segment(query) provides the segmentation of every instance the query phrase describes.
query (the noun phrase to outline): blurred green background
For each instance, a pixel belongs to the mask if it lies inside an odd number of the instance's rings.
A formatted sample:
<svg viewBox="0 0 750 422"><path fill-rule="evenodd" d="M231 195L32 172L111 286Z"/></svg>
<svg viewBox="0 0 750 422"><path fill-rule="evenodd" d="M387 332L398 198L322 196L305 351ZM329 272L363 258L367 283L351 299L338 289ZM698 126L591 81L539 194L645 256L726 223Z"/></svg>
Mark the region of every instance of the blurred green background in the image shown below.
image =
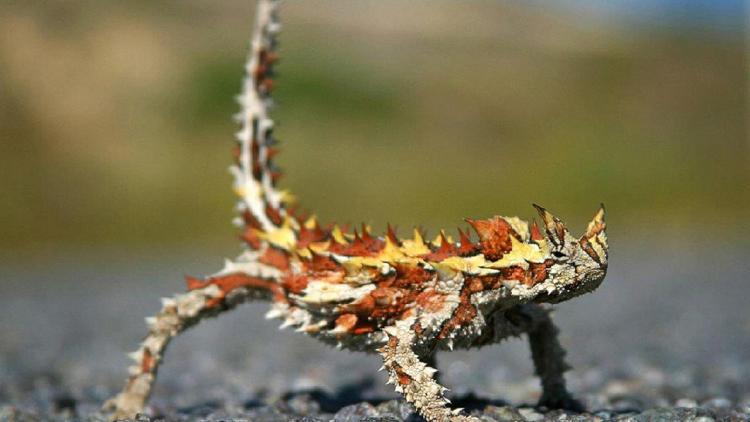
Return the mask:
<svg viewBox="0 0 750 422"><path fill-rule="evenodd" d="M580 231L601 201L608 206L612 239L638 242L641 237L702 240L743 239L750 207L750 142L748 138L748 66L745 28L719 20L642 19L565 2L351 1L286 2L275 115L284 152L278 160L288 175L281 181L325 221L368 222L381 229L388 221L400 227L402 235L417 223L429 229L458 227L464 218L499 214L532 217L531 202L541 203ZM3 1L0 11L0 256L24 258L83 251L205 251L216 257L236 254L236 230L230 223L234 201L227 169L236 124L232 121L254 9L254 2L191 0L108 2L84 1Z"/></svg>

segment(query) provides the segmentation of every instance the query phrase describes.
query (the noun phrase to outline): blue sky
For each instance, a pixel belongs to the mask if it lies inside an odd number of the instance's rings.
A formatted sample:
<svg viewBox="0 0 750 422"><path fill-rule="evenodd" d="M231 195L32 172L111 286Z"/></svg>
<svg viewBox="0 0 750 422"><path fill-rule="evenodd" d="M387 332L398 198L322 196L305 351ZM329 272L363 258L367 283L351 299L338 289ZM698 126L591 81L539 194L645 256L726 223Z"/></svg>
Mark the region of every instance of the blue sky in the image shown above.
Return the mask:
<svg viewBox="0 0 750 422"><path fill-rule="evenodd" d="M747 8L747 1L743 0L560 0L564 5L584 8L588 11L606 15L612 18L625 20L657 26L675 27L684 25L698 27L718 32L731 32L743 30L748 25Z"/></svg>

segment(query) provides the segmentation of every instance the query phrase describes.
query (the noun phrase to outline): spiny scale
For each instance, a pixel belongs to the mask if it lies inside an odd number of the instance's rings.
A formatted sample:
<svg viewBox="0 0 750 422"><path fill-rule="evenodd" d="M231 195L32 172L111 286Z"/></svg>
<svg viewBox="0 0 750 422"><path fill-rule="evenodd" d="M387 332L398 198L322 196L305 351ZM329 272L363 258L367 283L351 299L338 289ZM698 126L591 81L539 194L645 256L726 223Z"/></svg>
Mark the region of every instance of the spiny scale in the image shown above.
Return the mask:
<svg viewBox="0 0 750 422"><path fill-rule="evenodd" d="M411 237L399 238L391 225L382 236L375 235L367 225L353 231L335 224L321 225L315 216L304 216L291 211L291 194L276 188L280 173L271 160L278 153L270 112L278 29L277 0L260 0L240 102L238 142L232 169L245 251L212 276L187 279L188 292L163 299L161 312L147 319L148 336L131 358L135 360L123 392L108 402L116 417L131 417L143 410L169 340L201 320L227 311L244 301L258 299L272 302L266 318L282 319L281 328L289 327L337 347L380 354L390 383L429 421L477 420L451 408L436 377L437 370L425 364L436 351L480 347L525 333L529 335L534 363L545 387L540 403L552 407L578 407L565 389L563 351L557 340L557 331L542 303L556 303L594 290L606 275L608 249L603 206L580 239L574 238L559 219L535 204L542 222L541 228L513 216L466 220L470 228L458 231L458 242L441 230L433 241L426 241L423 233L415 229Z"/></svg>

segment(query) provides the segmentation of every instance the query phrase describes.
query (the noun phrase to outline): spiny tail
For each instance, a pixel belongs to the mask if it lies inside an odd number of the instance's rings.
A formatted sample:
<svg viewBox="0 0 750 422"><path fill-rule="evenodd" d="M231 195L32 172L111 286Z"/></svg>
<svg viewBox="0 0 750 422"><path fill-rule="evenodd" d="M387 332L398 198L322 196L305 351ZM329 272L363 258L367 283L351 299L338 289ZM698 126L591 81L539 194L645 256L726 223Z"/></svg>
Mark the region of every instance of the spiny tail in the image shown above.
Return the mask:
<svg viewBox="0 0 750 422"><path fill-rule="evenodd" d="M277 45L276 36L281 28L276 15L280 0L259 0L257 8L257 16L251 42L251 47L246 66L246 75L243 85L243 91L239 98L241 110L237 117L242 127L237 134L238 146L235 152L237 162L231 169L235 179L235 190L240 197L238 208L241 216L238 220L238 224L246 227L244 237L246 242L257 248L259 240L254 233L261 232L271 232L282 225L287 213L285 208L288 196L285 192L277 190L275 186L280 173L271 160L277 151L274 147L276 142L273 136L274 121L269 117L269 111L272 106L271 91L273 87L272 72L274 63L277 59L276 50Z"/></svg>

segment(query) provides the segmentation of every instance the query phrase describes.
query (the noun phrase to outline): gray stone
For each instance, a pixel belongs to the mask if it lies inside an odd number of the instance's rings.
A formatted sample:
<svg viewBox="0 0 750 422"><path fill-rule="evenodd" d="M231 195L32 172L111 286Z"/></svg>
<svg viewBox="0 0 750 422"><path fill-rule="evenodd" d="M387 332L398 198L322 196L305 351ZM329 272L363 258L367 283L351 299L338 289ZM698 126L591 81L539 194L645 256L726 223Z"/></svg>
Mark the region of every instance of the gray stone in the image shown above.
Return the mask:
<svg viewBox="0 0 750 422"><path fill-rule="evenodd" d="M534 409L526 408L518 408L518 413L523 417L525 421L533 422L534 421L539 421L544 420L544 415L535 411Z"/></svg>
<svg viewBox="0 0 750 422"><path fill-rule="evenodd" d="M698 406L698 404L695 400L683 398L684 399L680 399L675 402L675 407L684 408L694 408Z"/></svg>
<svg viewBox="0 0 750 422"><path fill-rule="evenodd" d="M335 414L334 419L335 422L357 422L361 420L365 417L371 417L380 416L380 415L377 409L369 403L365 402L354 405L347 406L343 408Z"/></svg>
<svg viewBox="0 0 750 422"><path fill-rule="evenodd" d="M523 417L515 408L507 406L498 407L492 406L488 406L484 411L483 415L490 419L487 420L500 421L517 421L522 419Z"/></svg>

